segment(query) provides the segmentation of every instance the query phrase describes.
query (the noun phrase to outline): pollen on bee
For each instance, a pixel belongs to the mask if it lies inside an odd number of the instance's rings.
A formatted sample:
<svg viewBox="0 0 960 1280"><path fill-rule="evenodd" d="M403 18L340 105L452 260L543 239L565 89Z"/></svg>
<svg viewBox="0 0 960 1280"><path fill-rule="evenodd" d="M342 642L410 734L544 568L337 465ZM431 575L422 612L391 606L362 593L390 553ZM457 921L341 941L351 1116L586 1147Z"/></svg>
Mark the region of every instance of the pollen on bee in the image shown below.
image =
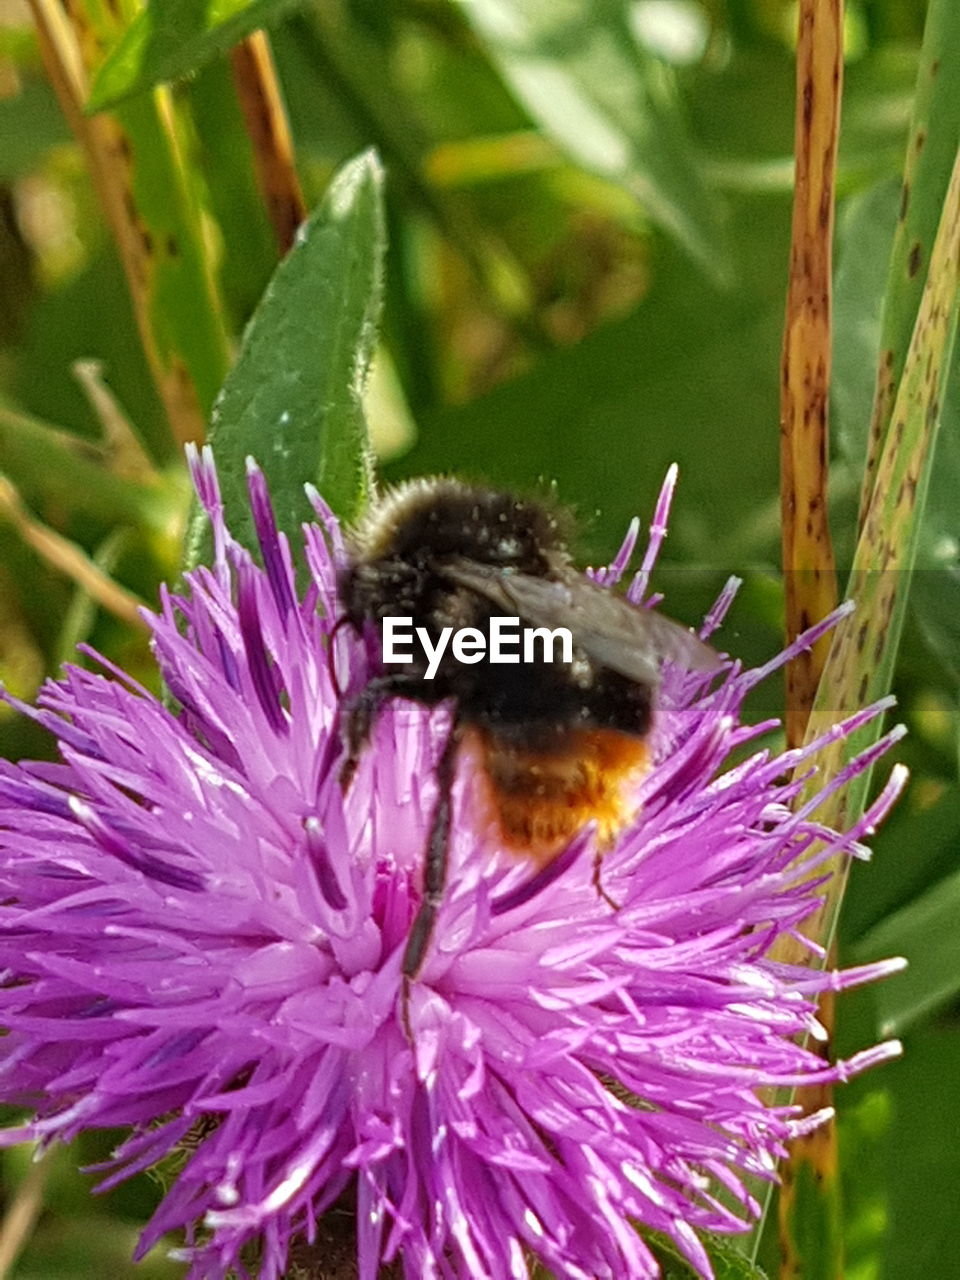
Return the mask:
<svg viewBox="0 0 960 1280"><path fill-rule="evenodd" d="M484 784L481 791L481 820L487 819L503 847L543 866L551 862L588 823L596 822L600 847L610 844L635 814L637 805L631 794L648 767L648 752L644 740L612 730L574 730L548 749L504 742L503 737L472 728L464 742L464 750L479 765Z"/></svg>

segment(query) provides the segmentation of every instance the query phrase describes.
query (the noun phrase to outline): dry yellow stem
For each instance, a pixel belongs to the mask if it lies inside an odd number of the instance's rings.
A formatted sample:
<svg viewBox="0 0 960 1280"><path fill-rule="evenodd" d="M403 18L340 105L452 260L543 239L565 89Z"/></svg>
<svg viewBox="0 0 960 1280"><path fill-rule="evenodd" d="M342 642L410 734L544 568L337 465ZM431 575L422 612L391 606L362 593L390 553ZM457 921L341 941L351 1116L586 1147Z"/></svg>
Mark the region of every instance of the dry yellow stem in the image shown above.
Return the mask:
<svg viewBox="0 0 960 1280"><path fill-rule="evenodd" d="M828 406L831 364L831 304L834 191L842 82L842 0L800 0L795 141L796 170L781 382L781 489L783 556L786 591L786 626L788 642L830 612L837 600L836 574L828 518ZM801 1275L806 1260L794 1248L798 1203L793 1177L810 1175L821 1196L801 1196L803 1214L816 1214L825 1268L817 1280L831 1274L842 1256L836 1208L837 1135L833 1124L792 1142L779 1202L782 1280ZM790 662L786 675L786 726L788 746L801 744L831 641L826 637L815 649ZM808 1114L831 1104L831 1085L804 1091L803 1106ZM821 1018L832 1018L832 1010L821 1002Z"/></svg>
<svg viewBox="0 0 960 1280"><path fill-rule="evenodd" d="M781 481L783 560L786 582L786 620L788 641L826 615L836 603L836 578L827 509L828 431L828 399L831 362L831 275L835 172L842 74L842 0L801 0L797 62L796 169L790 265L782 361L781 412ZM811 653L802 655L788 666L786 727L789 745L800 744L830 642L826 639Z"/></svg>
<svg viewBox="0 0 960 1280"><path fill-rule="evenodd" d="M92 359L74 361L70 369L80 385L100 423L106 447L107 464L112 474L137 484L152 485L160 482L160 476L140 442L131 424L104 379L102 362Z"/></svg>
<svg viewBox="0 0 960 1280"><path fill-rule="evenodd" d="M8 478L0 473L0 516L8 521L22 538L43 560L72 580L98 604L127 624L142 631L147 625L139 612L144 603L104 573L79 546L33 517L26 508L16 488Z"/></svg>
<svg viewBox="0 0 960 1280"><path fill-rule="evenodd" d="M257 179L281 255L292 247L296 231L306 215L306 208L295 166L292 139L268 40L264 32L258 30L231 51L231 62L235 86L252 148Z"/></svg>
<svg viewBox="0 0 960 1280"><path fill-rule="evenodd" d="M34 1162L24 1178L15 1196L7 1208L0 1229L0 1280L4 1280L13 1273L13 1268L20 1253L30 1237L37 1219L43 1207L43 1199L47 1180L55 1161L54 1152L48 1151L44 1156Z"/></svg>

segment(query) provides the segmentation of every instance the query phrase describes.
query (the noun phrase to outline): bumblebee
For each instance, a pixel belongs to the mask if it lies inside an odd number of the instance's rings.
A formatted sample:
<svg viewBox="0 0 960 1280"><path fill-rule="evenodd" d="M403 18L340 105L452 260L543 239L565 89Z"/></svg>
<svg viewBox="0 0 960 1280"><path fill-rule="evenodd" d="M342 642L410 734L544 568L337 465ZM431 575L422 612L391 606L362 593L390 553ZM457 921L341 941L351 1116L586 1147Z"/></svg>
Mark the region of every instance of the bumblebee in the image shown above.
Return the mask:
<svg viewBox="0 0 960 1280"><path fill-rule="evenodd" d="M715 652L685 628L600 586L575 569L567 546L573 525L567 514L539 501L443 477L412 481L384 495L350 536L348 562L337 583L346 621L360 634L372 626L383 637L389 620L406 616L423 637L424 651L382 666L345 708L345 755L340 780L346 789L381 707L396 696L429 705L452 703L451 729L437 767L438 795L427 844L421 902L409 934L402 963L405 984L416 977L425 961L447 878L452 783L461 751L475 760L485 781L485 804L499 844L545 869L589 822L596 822L599 850L634 816L630 794L648 762L647 746L662 663L666 658L690 669L711 669L719 663ZM558 662L524 653L496 660L493 632L506 617L531 628L566 629L573 643ZM479 642L468 661L440 642L466 627Z"/></svg>

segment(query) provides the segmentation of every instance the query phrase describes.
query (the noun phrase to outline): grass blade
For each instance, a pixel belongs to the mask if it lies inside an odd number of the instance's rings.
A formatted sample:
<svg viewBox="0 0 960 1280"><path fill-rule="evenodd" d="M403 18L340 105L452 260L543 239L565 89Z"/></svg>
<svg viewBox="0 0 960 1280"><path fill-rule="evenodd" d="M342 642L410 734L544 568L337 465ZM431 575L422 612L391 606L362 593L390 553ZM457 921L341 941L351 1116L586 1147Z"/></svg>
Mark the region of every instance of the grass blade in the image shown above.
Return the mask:
<svg viewBox="0 0 960 1280"><path fill-rule="evenodd" d="M135 17L100 69L91 89L90 110L103 110L153 86L182 78L195 72L207 62L292 9L303 0L215 0L201 5L195 0L151 0Z"/></svg>
<svg viewBox="0 0 960 1280"><path fill-rule="evenodd" d="M69 22L56 0L31 0L47 68L69 123L84 148L125 271L143 346L169 421L173 442L202 438L207 415L228 366L227 338L221 305L202 239L200 213L184 169L172 103L164 91L130 104L113 116L85 117L86 83L106 48L115 42L135 8L128 0L86 0L72 7Z"/></svg>
<svg viewBox="0 0 960 1280"><path fill-rule="evenodd" d="M860 508L860 529L866 519L882 451L893 415L894 399L903 371L926 278L924 265L928 263L957 142L960 137L960 56L960 6L952 0L931 0L927 15L902 184L900 210L892 248L883 311L880 354Z"/></svg>

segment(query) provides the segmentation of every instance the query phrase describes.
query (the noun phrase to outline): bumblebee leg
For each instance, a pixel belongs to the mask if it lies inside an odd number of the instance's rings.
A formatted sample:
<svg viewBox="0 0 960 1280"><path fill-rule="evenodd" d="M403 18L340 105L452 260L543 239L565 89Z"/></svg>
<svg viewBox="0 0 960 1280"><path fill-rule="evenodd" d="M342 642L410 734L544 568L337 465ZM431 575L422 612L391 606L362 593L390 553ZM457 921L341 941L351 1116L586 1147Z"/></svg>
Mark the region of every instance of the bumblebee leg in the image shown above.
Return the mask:
<svg viewBox="0 0 960 1280"><path fill-rule="evenodd" d="M597 848L594 853L593 872L592 881L599 896L615 911L619 910L622 904L614 899L603 887L601 876L601 872L604 850Z"/></svg>
<svg viewBox="0 0 960 1280"><path fill-rule="evenodd" d="M348 790L359 762L360 755L369 738L378 715L385 703L394 697L402 696L417 682L405 673L397 672L372 678L352 699L345 704L343 712L345 756L340 768L339 780L342 791Z"/></svg>
<svg viewBox="0 0 960 1280"><path fill-rule="evenodd" d="M452 801L452 786L455 774L457 753L461 737L461 727L454 721L436 769L438 794L427 842L422 899L408 936L402 963L404 1022L408 1029L407 1007L410 981L416 977L424 964L436 921L437 913L442 902L447 879Z"/></svg>

